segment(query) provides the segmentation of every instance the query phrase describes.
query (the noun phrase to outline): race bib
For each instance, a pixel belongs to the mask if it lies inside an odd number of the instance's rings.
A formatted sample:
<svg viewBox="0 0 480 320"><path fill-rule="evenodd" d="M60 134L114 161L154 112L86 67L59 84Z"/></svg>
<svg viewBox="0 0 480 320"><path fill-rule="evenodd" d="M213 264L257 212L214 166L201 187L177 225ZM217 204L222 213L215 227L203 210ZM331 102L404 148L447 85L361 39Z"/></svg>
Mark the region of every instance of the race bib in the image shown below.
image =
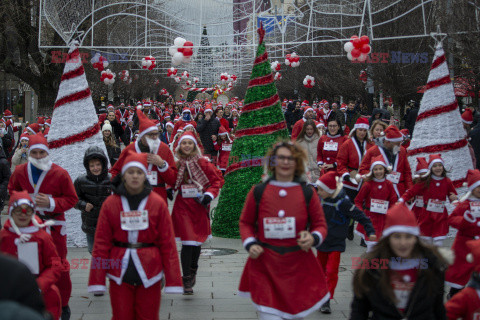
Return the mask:
<svg viewBox="0 0 480 320"><path fill-rule="evenodd" d="M156 186L158 183L158 172L156 171L148 171L147 174L147 178L151 186Z"/></svg>
<svg viewBox="0 0 480 320"><path fill-rule="evenodd" d="M194 184L185 184L187 185L182 185L181 190L182 188L182 197L185 198L196 198L199 196L199 192L197 186Z"/></svg>
<svg viewBox="0 0 480 320"><path fill-rule="evenodd" d="M39 273L39 264L38 243L36 242L29 242L25 243L20 243L17 245L18 255L18 260L26 265L33 274L38 275Z"/></svg>
<svg viewBox="0 0 480 320"><path fill-rule="evenodd" d="M337 151L338 149L338 143L336 142L330 141L332 142L326 142L325 141L323 150L328 151Z"/></svg>
<svg viewBox="0 0 480 320"><path fill-rule="evenodd" d="M397 172L392 172L386 176L386 179L390 181L394 184L398 184L400 180L401 173Z"/></svg>
<svg viewBox="0 0 480 320"><path fill-rule="evenodd" d="M232 144L222 144L222 151L231 151L232 147Z"/></svg>
<svg viewBox="0 0 480 320"><path fill-rule="evenodd" d="M473 217L478 218L480 217L480 201L473 201L471 202L470 203L470 211Z"/></svg>
<svg viewBox="0 0 480 320"><path fill-rule="evenodd" d="M264 235L266 239L287 239L296 237L296 233L295 218L293 217L279 218L272 217L270 218L264 218Z"/></svg>
<svg viewBox="0 0 480 320"><path fill-rule="evenodd" d="M120 215L121 217L121 229L127 231L131 231L146 230L149 225L148 217L148 213L147 209L142 211L121 211Z"/></svg>
<svg viewBox="0 0 480 320"><path fill-rule="evenodd" d="M474 320L480 320L480 309L478 309L473 313L472 318Z"/></svg>
<svg viewBox="0 0 480 320"><path fill-rule="evenodd" d="M389 203L390 202L385 200L371 199L370 210L372 212L373 212L381 214L386 214L388 209Z"/></svg>
<svg viewBox="0 0 480 320"><path fill-rule="evenodd" d="M424 203L423 196L416 196L415 205L417 207L424 207Z"/></svg>
<svg viewBox="0 0 480 320"><path fill-rule="evenodd" d="M429 199L427 207L427 211L429 211L439 213L443 213L444 211L444 201L439 200L435 199Z"/></svg>

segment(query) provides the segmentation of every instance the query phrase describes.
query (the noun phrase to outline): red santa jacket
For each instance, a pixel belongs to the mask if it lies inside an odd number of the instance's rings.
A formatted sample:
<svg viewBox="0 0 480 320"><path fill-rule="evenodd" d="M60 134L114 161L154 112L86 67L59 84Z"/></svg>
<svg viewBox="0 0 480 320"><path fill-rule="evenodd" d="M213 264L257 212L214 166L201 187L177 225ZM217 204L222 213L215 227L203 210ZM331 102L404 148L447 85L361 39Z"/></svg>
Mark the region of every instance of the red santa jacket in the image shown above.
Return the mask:
<svg viewBox="0 0 480 320"><path fill-rule="evenodd" d="M227 167L230 154L233 143L228 140L221 140L221 139L214 142L214 150L219 151L217 160L217 164L218 168L222 170L226 170Z"/></svg>
<svg viewBox="0 0 480 320"><path fill-rule="evenodd" d="M120 116L120 122L124 128L127 124L127 121L130 115L130 111L128 109L124 109L122 113L122 110L116 110L116 114L118 112Z"/></svg>
<svg viewBox="0 0 480 320"><path fill-rule="evenodd" d="M407 153L404 147L400 147L399 153L395 157L394 163L390 163L382 148L376 145L368 150L366 154L361 163L359 171L360 175L368 174L370 171L370 166L373 158L377 156L382 155L387 166L392 166L393 172L397 172L401 174L400 175L398 184L394 183L394 187L396 191L398 197L402 196L404 192L412 187L412 175L409 163L407 159Z"/></svg>
<svg viewBox="0 0 480 320"><path fill-rule="evenodd" d="M452 193L457 194L456 190L451 180L447 177L443 178L437 178L433 176L427 189L425 181L421 181L417 183L411 188L406 191L401 197L400 201L406 202L415 197L420 195L423 196L423 200L425 209L428 213L426 207L428 204L430 199L444 201L446 201L447 197ZM444 211L446 212L446 207L444 207Z"/></svg>
<svg viewBox="0 0 480 320"><path fill-rule="evenodd" d="M396 203L398 198L395 191L392 183L386 179L377 180L372 180L364 182L358 194L355 199L355 204L359 209L363 211L365 207L368 212L370 211L371 201L373 199L380 200L384 200L389 202L389 208Z"/></svg>
<svg viewBox="0 0 480 320"><path fill-rule="evenodd" d="M173 155L170 149L167 144L160 142L159 146L155 154L159 155L162 159L166 161L167 165L162 169L149 163L147 170L157 172L158 181L157 182L157 186L154 186L154 191L162 196L165 201L167 201L166 185L174 185L176 180L177 169L175 163ZM115 164L110 170L113 179L116 175L120 173L124 162L129 152L134 152L141 153L138 143L140 142L136 141L133 143L131 143L126 147L122 151L119 158Z"/></svg>
<svg viewBox="0 0 480 320"><path fill-rule="evenodd" d="M319 141L317 147L317 165L330 164L337 164L337 155L340 148L343 143L347 140L347 136L342 136L339 134L332 136L328 133L322 136ZM328 171L337 170L334 168L327 170Z"/></svg>
<svg viewBox="0 0 480 320"><path fill-rule="evenodd" d="M39 271L36 275L36 280L39 287L42 292L46 292L59 280L62 269L62 265L54 243L52 237L45 231L35 226L31 221L29 226L24 228L19 228L22 234L30 234L31 237L28 243L37 243L38 253L38 261ZM9 220L7 220L3 228L0 232L0 251L18 258L18 248L17 244L20 237L15 233Z"/></svg>
<svg viewBox="0 0 480 320"><path fill-rule="evenodd" d="M447 315L448 320L455 320L459 319L466 320L476 320L480 319L480 291L472 287L467 287L455 295L449 300L445 303L445 307Z"/></svg>
<svg viewBox="0 0 480 320"><path fill-rule="evenodd" d="M306 120L307 119L303 118L299 120L294 124L294 125L292 129L291 139L292 141L296 141L297 138L301 131Z"/></svg>
<svg viewBox="0 0 480 320"><path fill-rule="evenodd" d="M67 171L56 164L52 164L51 168L47 171L43 171L38 180L35 186L32 178L31 163L25 163L17 166L9 181L8 188L10 194L13 191L21 191L26 190L34 198L38 193L42 193L48 195L50 202L50 208L42 208L36 207L36 213L48 219L55 219L55 226L62 226L61 231L61 235L66 235L66 224L64 212L74 207L78 201L74 186L70 177Z"/></svg>
<svg viewBox="0 0 480 320"><path fill-rule="evenodd" d="M337 171L339 175L343 178L352 171L359 169L361 161L365 155L368 149L374 146L374 144L365 140L363 143L363 155L361 152L356 139L352 137L344 142L340 147L337 156ZM355 190L360 190L361 183L356 185L348 181L344 181L344 187ZM353 179L356 177L350 177Z"/></svg>
<svg viewBox="0 0 480 320"><path fill-rule="evenodd" d="M317 116L316 120L318 121L322 120L326 125L329 117L332 111L333 110L328 109L326 110L323 108L319 108L321 109L317 109Z"/></svg>
<svg viewBox="0 0 480 320"><path fill-rule="evenodd" d="M470 238L469 240L473 240L476 237L480 237L480 226L476 224L480 222L479 207L480 209L480 200L472 196L468 199L458 204L448 218L448 222L450 226L458 230L457 237L458 235ZM467 218L466 220L464 216L468 210Z"/></svg>
<svg viewBox="0 0 480 320"><path fill-rule="evenodd" d="M187 125L188 124L192 124L196 130L197 124L193 119L189 121L185 121L181 119L175 123L174 128L172 132L171 139L169 142L170 143L174 142L173 141L173 139L177 133L178 129Z"/></svg>
<svg viewBox="0 0 480 320"><path fill-rule="evenodd" d="M166 281L165 293L183 293L178 255L176 247L172 223L166 202L156 192L152 192L139 203L138 211L146 210L148 214L148 228L140 231L126 231L121 228L121 212L130 212L128 201L126 197L115 194L108 197L103 204L99 215L90 271L88 288L89 292L100 291L105 291L106 276L121 286L123 277L126 271L126 265L131 257L144 286L148 288L165 277ZM113 241L127 243L144 243L153 244L154 246L135 249L115 246Z"/></svg>

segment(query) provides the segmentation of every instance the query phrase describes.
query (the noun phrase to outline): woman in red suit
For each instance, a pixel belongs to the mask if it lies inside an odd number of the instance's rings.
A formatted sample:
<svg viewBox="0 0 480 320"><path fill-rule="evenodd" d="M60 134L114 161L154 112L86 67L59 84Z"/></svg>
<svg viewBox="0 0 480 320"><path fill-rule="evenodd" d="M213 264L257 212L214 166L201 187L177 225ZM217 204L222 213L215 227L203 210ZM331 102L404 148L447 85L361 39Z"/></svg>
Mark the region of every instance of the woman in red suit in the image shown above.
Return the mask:
<svg viewBox="0 0 480 320"><path fill-rule="evenodd" d="M114 187L114 194L107 198L101 208L95 236L88 290L95 293L106 291L105 277L110 278L110 295L113 315L112 319L116 320L151 319L159 319L162 277L165 277L166 286L165 293L182 293L180 270L172 223L166 202L161 196L154 192L147 179L147 154L130 152L126 157L121 170L121 175L117 175L112 182Z"/></svg>
<svg viewBox="0 0 480 320"><path fill-rule="evenodd" d="M321 171L321 175L327 172L337 170L337 155L339 150L341 146L347 139L347 137L343 135L343 131L340 122L335 118L333 118L328 120L327 127L327 131L326 135L322 136L318 142L317 151L317 163Z"/></svg>
<svg viewBox="0 0 480 320"><path fill-rule="evenodd" d="M240 295L251 298L258 311L259 319L302 319L322 306L330 297L324 272L310 247L319 247L327 235L327 227L323 211L318 197L313 190L299 178L304 174L307 155L304 150L291 142L279 142L267 154L267 168L270 178L264 183L253 187L247 196L240 220L240 232L243 244L249 255L241 279L239 287ZM258 190L263 190L259 197Z"/></svg>
<svg viewBox="0 0 480 320"><path fill-rule="evenodd" d="M55 283L59 280L62 270L62 264L59 256L57 252L52 238L47 232L42 229L45 225L52 225L53 220L44 224L40 224L40 219L34 215L34 204L27 191L23 191L19 192L13 191L9 201L9 217L0 233L0 252L12 255L28 266L31 271L36 277L38 286L41 291L47 309L55 320L59 320L62 308L61 298L59 290Z"/></svg>
<svg viewBox="0 0 480 320"><path fill-rule="evenodd" d="M192 132L186 131L180 138L176 151L178 174L174 188L178 193L174 205L172 213L172 217L176 238L182 242L181 256L181 260L183 275L184 294L189 295L193 294L193 287L195 283L201 246L207 239L211 238L211 233L209 211L210 202L218 195L223 182L222 176L218 174L215 166L202 156L196 137Z"/></svg>

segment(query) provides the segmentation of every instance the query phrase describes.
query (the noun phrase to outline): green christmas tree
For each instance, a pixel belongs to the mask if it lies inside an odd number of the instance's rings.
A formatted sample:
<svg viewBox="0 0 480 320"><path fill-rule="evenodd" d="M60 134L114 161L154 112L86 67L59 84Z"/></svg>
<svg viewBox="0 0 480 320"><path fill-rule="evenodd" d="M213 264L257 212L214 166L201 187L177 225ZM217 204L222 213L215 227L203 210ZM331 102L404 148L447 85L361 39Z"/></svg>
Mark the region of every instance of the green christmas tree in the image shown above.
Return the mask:
<svg viewBox="0 0 480 320"><path fill-rule="evenodd" d="M261 25L257 31L259 35L259 43L248 87L245 95L244 106L237 126L236 137L233 144L225 177L225 183L222 189L213 219L212 230L215 236L230 238L239 238L239 219L247 194L254 185L260 183L263 173L264 156L269 148L280 139L288 139L288 132L285 121L265 45L263 41L265 31Z"/></svg>

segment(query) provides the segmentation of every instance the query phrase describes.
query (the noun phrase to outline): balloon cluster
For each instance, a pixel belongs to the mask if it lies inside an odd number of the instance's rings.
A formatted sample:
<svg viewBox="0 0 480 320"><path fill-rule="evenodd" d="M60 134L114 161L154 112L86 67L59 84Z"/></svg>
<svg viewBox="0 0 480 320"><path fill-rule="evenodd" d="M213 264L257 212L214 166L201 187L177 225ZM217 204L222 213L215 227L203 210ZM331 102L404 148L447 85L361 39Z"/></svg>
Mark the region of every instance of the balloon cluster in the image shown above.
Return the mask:
<svg viewBox="0 0 480 320"><path fill-rule="evenodd" d="M156 85L158 85L160 82L160 80L156 79L154 83Z"/></svg>
<svg viewBox="0 0 480 320"><path fill-rule="evenodd" d="M371 47L369 44L370 41L368 36L364 35L359 38L358 36L352 36L350 41L344 44L344 49L347 53L347 58L351 61L355 61L364 62L367 58L368 55L371 51Z"/></svg>
<svg viewBox="0 0 480 320"><path fill-rule="evenodd" d="M99 71L103 71L104 69L108 67L109 64L106 58L102 56L101 55L101 54L97 52L91 60L91 61L93 68Z"/></svg>
<svg viewBox="0 0 480 320"><path fill-rule="evenodd" d="M172 63L175 67L183 63L189 63L193 54L193 43L183 38L179 37L177 37L174 41L174 45L169 48L169 53L172 57Z"/></svg>
<svg viewBox="0 0 480 320"><path fill-rule="evenodd" d="M303 81L303 83L306 88L310 88L314 87L315 83L315 80L313 76L307 75Z"/></svg>
<svg viewBox="0 0 480 320"><path fill-rule="evenodd" d="M192 84L193 83L189 80L188 79L185 83L189 88Z"/></svg>
<svg viewBox="0 0 480 320"><path fill-rule="evenodd" d="M222 83L226 83L235 82L237 80L237 76L235 75L230 75L227 73L221 73L220 79Z"/></svg>
<svg viewBox="0 0 480 320"><path fill-rule="evenodd" d="M169 95L168 91L164 88L162 89L161 89L159 93L161 94L159 95L163 95L168 96Z"/></svg>
<svg viewBox="0 0 480 320"><path fill-rule="evenodd" d="M271 63L271 66L272 72L280 71L281 69L281 64L277 61L275 61Z"/></svg>
<svg viewBox="0 0 480 320"><path fill-rule="evenodd" d="M123 70L117 74L119 75L119 76L121 80L123 80L125 82L129 82L129 79L131 83L131 79L129 75L129 71L127 70Z"/></svg>
<svg viewBox="0 0 480 320"><path fill-rule="evenodd" d="M189 73L186 71L184 71L181 76L181 78L185 80L189 78Z"/></svg>
<svg viewBox="0 0 480 320"><path fill-rule="evenodd" d="M155 61L155 58L152 56L147 56L142 59L142 67L143 69L154 70L152 69L156 67Z"/></svg>
<svg viewBox="0 0 480 320"><path fill-rule="evenodd" d="M364 70L363 70L360 72L359 79L360 80L364 83L366 83L368 79L367 72Z"/></svg>
<svg viewBox="0 0 480 320"><path fill-rule="evenodd" d="M287 54L285 58L285 64L292 67L298 67L300 64L299 59L301 58L294 52L291 54Z"/></svg>
<svg viewBox="0 0 480 320"><path fill-rule="evenodd" d="M177 73L177 69L173 67L172 67L168 69L167 72L167 76L171 78L175 77Z"/></svg>
<svg viewBox="0 0 480 320"><path fill-rule="evenodd" d="M198 77L194 77L193 80L194 83L198 83L200 79Z"/></svg>
<svg viewBox="0 0 480 320"><path fill-rule="evenodd" d="M280 72L276 72L275 77L274 75L274 79L275 81L283 79L282 78L282 76Z"/></svg>
<svg viewBox="0 0 480 320"><path fill-rule="evenodd" d="M115 73L113 73L110 69L106 69L106 70L101 72L101 74L100 81L104 82L107 85L113 84L115 81Z"/></svg>
<svg viewBox="0 0 480 320"><path fill-rule="evenodd" d="M176 76L174 79L176 83L180 83L181 79L180 77Z"/></svg>

